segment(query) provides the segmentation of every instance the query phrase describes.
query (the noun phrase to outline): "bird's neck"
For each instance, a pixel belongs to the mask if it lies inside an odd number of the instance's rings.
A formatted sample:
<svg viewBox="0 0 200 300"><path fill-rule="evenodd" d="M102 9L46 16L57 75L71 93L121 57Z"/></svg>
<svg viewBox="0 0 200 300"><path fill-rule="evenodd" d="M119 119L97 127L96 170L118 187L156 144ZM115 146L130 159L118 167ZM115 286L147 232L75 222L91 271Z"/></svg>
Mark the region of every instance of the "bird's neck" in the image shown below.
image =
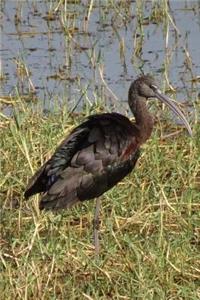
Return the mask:
<svg viewBox="0 0 200 300"><path fill-rule="evenodd" d="M152 132L154 123L154 121L153 117L147 109L146 101L147 100L142 97L137 96L137 100L133 101L130 101L129 104L132 112L135 118L135 124L138 130L138 139L140 144L144 143L150 136Z"/></svg>

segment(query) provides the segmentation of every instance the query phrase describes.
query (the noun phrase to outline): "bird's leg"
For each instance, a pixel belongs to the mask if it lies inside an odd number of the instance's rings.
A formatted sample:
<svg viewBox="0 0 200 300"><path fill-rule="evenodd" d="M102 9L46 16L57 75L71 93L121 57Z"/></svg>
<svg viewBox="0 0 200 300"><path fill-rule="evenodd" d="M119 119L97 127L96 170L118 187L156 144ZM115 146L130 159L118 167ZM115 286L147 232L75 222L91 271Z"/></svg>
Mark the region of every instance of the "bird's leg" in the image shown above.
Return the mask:
<svg viewBox="0 0 200 300"><path fill-rule="evenodd" d="M98 255L99 253L99 220L100 204L100 199L99 196L96 200L95 212L94 217L93 223L94 233L94 238L95 254Z"/></svg>

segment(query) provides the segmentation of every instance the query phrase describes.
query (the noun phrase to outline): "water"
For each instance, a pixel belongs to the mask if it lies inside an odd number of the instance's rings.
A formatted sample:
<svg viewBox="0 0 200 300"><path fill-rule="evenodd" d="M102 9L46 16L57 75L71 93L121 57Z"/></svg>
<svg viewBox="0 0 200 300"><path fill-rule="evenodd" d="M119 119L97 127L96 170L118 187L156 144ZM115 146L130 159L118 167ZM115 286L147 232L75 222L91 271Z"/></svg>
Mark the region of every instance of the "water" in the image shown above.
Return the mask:
<svg viewBox="0 0 200 300"><path fill-rule="evenodd" d="M102 1L99 7L99 1L95 1L87 24L86 19L89 10L88 1L68 1L67 12L67 33L61 26L63 14L56 5L56 1L52 2L40 1L2 1L3 22L2 26L1 59L2 73L5 79L1 81L1 97L18 94L30 96L30 91L34 91L39 103L45 108L51 109L55 102L62 104L65 103L72 107L79 100L83 90L87 87L87 99L92 102L99 96L114 102L127 100L127 93L130 81L137 77L141 72L154 74L158 80L160 86L163 87L164 72L166 69L171 84L176 90L176 98L183 102L187 100L190 105L194 101L198 93L198 83L193 83L192 79L200 75L200 1L170 1L170 14L177 29L169 22L168 41L166 50L166 31L163 22L156 24L147 20L152 12L152 1L144 1L143 31L139 31L138 20L135 15L138 5L135 1L127 2L122 9L118 9L117 2L115 8L109 9L107 2ZM135 57L134 52L136 48L136 40L138 44L143 34L143 41L140 57ZM58 12L48 21L47 15L52 8ZM100 69L107 85L107 89L100 75ZM29 75L22 68L23 63L27 68ZM117 101L108 88L116 95ZM5 107L4 112L9 108Z"/></svg>

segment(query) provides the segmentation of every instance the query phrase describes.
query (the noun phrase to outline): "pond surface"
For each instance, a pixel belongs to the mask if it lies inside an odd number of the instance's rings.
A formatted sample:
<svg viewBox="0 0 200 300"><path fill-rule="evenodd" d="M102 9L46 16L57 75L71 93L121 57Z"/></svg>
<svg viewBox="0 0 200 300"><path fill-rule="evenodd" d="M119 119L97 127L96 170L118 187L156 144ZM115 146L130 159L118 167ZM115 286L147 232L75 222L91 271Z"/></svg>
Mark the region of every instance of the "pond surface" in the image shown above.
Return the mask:
<svg viewBox="0 0 200 300"><path fill-rule="evenodd" d="M175 96L179 101L192 103L197 97L198 91L198 80L194 80L200 75L200 1L169 1L170 7L165 11L165 1L117 1L112 2L102 1L11 1L7 0L0 3L3 13L1 59L2 72L1 88L2 86L1 97L14 96L18 93L28 99L33 92L38 101L44 108L51 109L55 102L62 104L66 103L72 107L75 105L85 91L82 101L92 102L101 97L111 100L126 101L128 88L132 80L142 72L154 74L162 89L170 85L163 86L166 78L176 92Z"/></svg>

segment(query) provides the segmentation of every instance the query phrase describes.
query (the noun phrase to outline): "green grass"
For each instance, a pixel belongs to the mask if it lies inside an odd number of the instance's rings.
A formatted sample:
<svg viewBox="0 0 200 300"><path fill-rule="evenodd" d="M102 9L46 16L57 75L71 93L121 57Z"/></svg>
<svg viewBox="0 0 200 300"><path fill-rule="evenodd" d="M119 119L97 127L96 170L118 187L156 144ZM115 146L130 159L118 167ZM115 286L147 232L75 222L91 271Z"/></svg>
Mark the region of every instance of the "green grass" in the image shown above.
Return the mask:
<svg viewBox="0 0 200 300"><path fill-rule="evenodd" d="M175 136L165 138L163 132L173 133L177 129L164 122L156 126L152 137L143 148L143 152L134 172L114 188L102 196L101 225L101 247L99 259L95 257L92 241L92 225L94 201L86 202L70 210L64 210L54 214L50 212L39 212L37 204L38 196L34 197L26 203L23 198L23 192L29 177L50 155L58 144L88 113L68 117L68 112L64 110L52 113L45 117L37 111L33 112L31 108L22 106L21 112L16 113L16 117L2 122L1 135L1 152L2 164L0 181L1 189L1 260L0 287L1 299L154 299L189 299L194 300L200 298L200 184L199 179L200 161L199 150L200 128L198 124L194 130L194 139L188 138L184 131ZM97 106L95 112L99 111Z"/></svg>
<svg viewBox="0 0 200 300"><path fill-rule="evenodd" d="M185 130L163 121L156 124L152 137L143 147L142 155L133 173L111 190L102 196L101 223L101 246L99 258L94 255L92 224L94 207L94 201L88 201L70 210L65 210L55 213L38 211L39 196L35 196L27 202L23 199L23 193L28 180L33 173L53 152L62 139L89 114L101 112L109 95L115 98L104 78L106 77L103 58L104 54L103 49L96 51L96 35L89 41L90 49L85 52L88 62L95 74L100 73L101 96L96 94L98 76L88 82L88 87L80 95L86 103L81 114L69 114L66 108L56 109L45 117L36 106L31 110L31 103L36 102L31 76L32 71L28 68L22 52L15 61L18 81L23 85L28 83L28 94L1 97L1 104L12 105L15 112L14 117L9 118L0 113L0 156L1 160L0 181L1 232L0 241L0 299L53 300L83 299L96 300L118 299L133 300L200 300L200 127L198 122L200 109L198 102L193 99L195 124L193 139L188 137ZM176 25L176 14L172 14L167 1L152 1L151 11L144 13L145 2L138 0L132 12L134 1L106 1L99 4L99 23L104 31L108 24L112 25L113 35L119 42L119 58L125 70L127 61L125 54L127 50L121 28L131 27L133 38L132 62L134 74L140 74L144 63L141 59L144 51L143 47L146 37L145 26L156 24L162 28L166 49L161 68L164 75L166 86L170 88L169 72L173 69L172 58L174 57L173 44L168 44L169 35L176 46L180 37ZM75 63L72 58L77 55L76 47L81 50L82 43L79 39L79 34L91 32L91 17L98 2L92 0L80 9L80 0L65 0L63 1L46 1L47 13L46 20L51 22L58 14L60 30L66 38L66 64L70 68L64 68L64 74L56 73L53 77L63 79L71 78L71 64ZM183 46L184 62L182 73L189 73L194 81L192 60L187 46ZM90 90L95 90L93 95L95 99L102 98L102 102L92 106L86 90L90 86ZM16 16L19 23L23 23L23 6L19 3ZM78 75L76 85L77 93L83 89ZM39 3L33 1L33 6L40 11ZM116 109L119 102L115 101Z"/></svg>

